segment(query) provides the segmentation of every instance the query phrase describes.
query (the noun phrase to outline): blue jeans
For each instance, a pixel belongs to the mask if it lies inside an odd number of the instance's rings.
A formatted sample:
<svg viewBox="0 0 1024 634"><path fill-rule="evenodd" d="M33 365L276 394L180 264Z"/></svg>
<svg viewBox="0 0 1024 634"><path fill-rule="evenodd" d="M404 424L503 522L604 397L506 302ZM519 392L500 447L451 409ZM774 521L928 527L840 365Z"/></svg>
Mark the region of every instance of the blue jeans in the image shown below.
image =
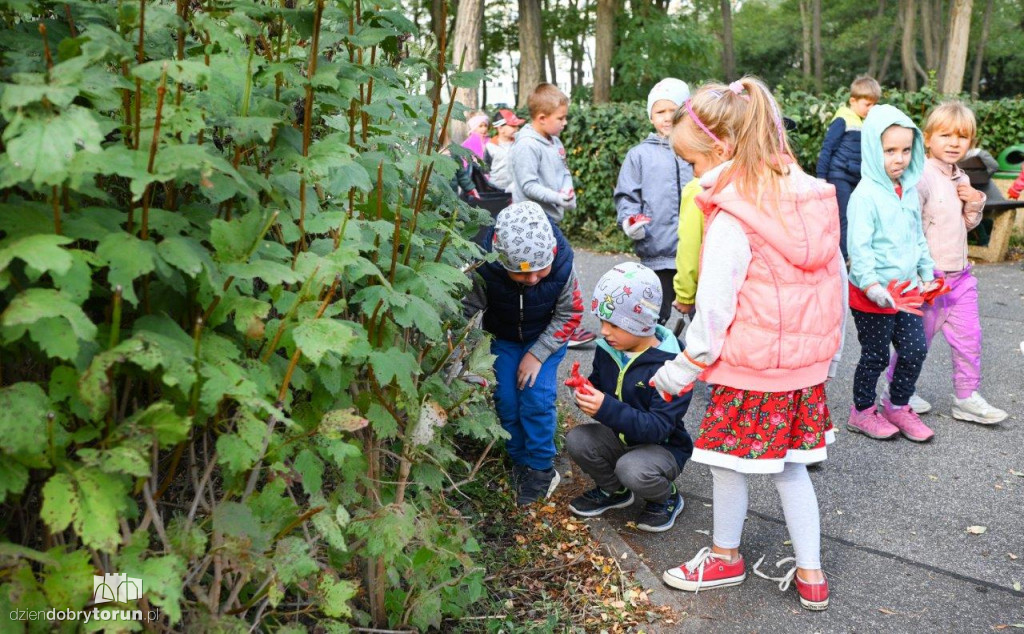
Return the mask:
<svg viewBox="0 0 1024 634"><path fill-rule="evenodd" d="M522 359L535 342L522 343L495 338L491 345L491 353L496 355L494 366L496 381L495 401L496 411L502 426L512 436L506 443L506 450L514 463L540 470L551 469L556 451L554 440L557 424L556 404L557 392L557 369L566 352L564 345L543 363L534 385L519 390L517 386L517 370Z"/></svg>

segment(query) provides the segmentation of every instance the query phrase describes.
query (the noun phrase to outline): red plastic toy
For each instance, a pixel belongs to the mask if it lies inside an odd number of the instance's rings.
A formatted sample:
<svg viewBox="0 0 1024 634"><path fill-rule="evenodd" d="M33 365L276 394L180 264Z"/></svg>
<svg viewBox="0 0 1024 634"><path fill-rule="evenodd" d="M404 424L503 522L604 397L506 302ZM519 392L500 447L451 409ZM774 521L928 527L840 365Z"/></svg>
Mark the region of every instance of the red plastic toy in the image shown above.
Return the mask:
<svg viewBox="0 0 1024 634"><path fill-rule="evenodd" d="M911 282L909 281L901 282L897 280L893 280L888 284L887 289L895 303L895 308L900 311L922 316L923 312L919 309L925 300L922 296L918 288L906 290Z"/></svg>
<svg viewBox="0 0 1024 634"><path fill-rule="evenodd" d="M565 380L564 384L577 390L582 394L587 395L592 395L593 393L590 388L594 387L587 378L582 376L579 372L579 362L575 361L572 366L569 377Z"/></svg>
<svg viewBox="0 0 1024 634"><path fill-rule="evenodd" d="M949 293L952 289L946 282L945 278L937 278L936 281L940 283L936 288L921 294L922 298L930 305L933 305L936 298Z"/></svg>
<svg viewBox="0 0 1024 634"><path fill-rule="evenodd" d="M1024 192L1024 167L1022 167L1020 174L1010 187L1008 190L1008 197L1015 200L1019 199L1022 192Z"/></svg>
<svg viewBox="0 0 1024 634"><path fill-rule="evenodd" d="M629 225L634 225L643 222L650 222L652 218L641 213L638 213L628 218Z"/></svg>

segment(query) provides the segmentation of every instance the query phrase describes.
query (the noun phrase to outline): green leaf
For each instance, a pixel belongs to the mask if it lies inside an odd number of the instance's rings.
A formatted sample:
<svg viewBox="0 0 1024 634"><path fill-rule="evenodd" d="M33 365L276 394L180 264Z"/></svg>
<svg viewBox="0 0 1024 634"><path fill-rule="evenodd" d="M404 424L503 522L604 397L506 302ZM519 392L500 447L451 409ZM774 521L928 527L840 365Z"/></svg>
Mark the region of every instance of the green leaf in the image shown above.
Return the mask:
<svg viewBox="0 0 1024 634"><path fill-rule="evenodd" d="M213 513L213 529L226 535L235 537L249 541L254 551L263 551L268 548L270 541L270 536L262 526L249 507L239 502L224 502L215 507Z"/></svg>
<svg viewBox="0 0 1024 634"><path fill-rule="evenodd" d="M144 561L138 575L144 580L146 597L167 614L172 625L180 621L182 614L180 605L183 599L184 588L182 582L187 572L187 566L184 560L175 554L161 557L150 557Z"/></svg>
<svg viewBox="0 0 1024 634"><path fill-rule="evenodd" d="M261 213L251 212L240 218L236 218L229 222L219 219L212 220L210 224L210 241L214 247L216 260L223 262L240 262L245 260L249 251L253 246L267 220Z"/></svg>
<svg viewBox="0 0 1024 634"><path fill-rule="evenodd" d="M133 415L127 422L144 431L150 431L155 434L161 447L165 447L176 444L186 439L192 424L192 418L178 415L174 409L174 405L165 401L158 401L144 410Z"/></svg>
<svg viewBox="0 0 1024 634"><path fill-rule="evenodd" d="M370 363L379 384L385 386L395 380L404 393L411 396L416 392L412 377L419 374L421 369L414 355L408 351L393 350L375 351L369 355Z"/></svg>
<svg viewBox="0 0 1024 634"><path fill-rule="evenodd" d="M42 272L49 271L54 274L62 275L68 272L72 265L72 258L71 253L60 246L73 242L71 238L50 234L40 234L0 242L0 269L6 268L12 259L18 258L37 271Z"/></svg>
<svg viewBox="0 0 1024 634"><path fill-rule="evenodd" d="M203 271L204 267L211 268L212 263L206 250L199 241L189 237L181 236L171 236L160 242L156 248L159 255L165 262L194 279Z"/></svg>
<svg viewBox="0 0 1024 634"><path fill-rule="evenodd" d="M153 271L156 267L157 251L152 242L141 240L130 234L122 232L110 235L100 241L95 253L109 265L108 281L112 287L121 286L123 299L136 306L138 301L133 286L134 280Z"/></svg>
<svg viewBox="0 0 1024 634"><path fill-rule="evenodd" d="M321 491L323 483L323 476L324 466L322 461L309 448L304 448L299 453L294 460L293 464L296 471L300 474L303 488L307 495L312 495Z"/></svg>
<svg viewBox="0 0 1024 634"><path fill-rule="evenodd" d="M37 186L62 184L68 175L68 167L79 149L91 153L99 153L104 135L92 111L84 107L71 105L59 115L46 119L34 119L22 121L14 135L10 135L12 124L3 138L7 144L5 161L11 166L0 171L0 187L6 187L28 180Z"/></svg>
<svg viewBox="0 0 1024 634"><path fill-rule="evenodd" d="M77 496L72 479L68 474L58 473L52 476L43 487L43 502L40 515L53 532L60 532L67 528L73 520L77 505Z"/></svg>
<svg viewBox="0 0 1024 634"><path fill-rule="evenodd" d="M254 279L258 278L270 286L278 286L282 284L291 284L301 281L301 277L287 265L269 260L263 259L258 259L251 262L231 263L224 266L224 272L228 275L232 275L238 279Z"/></svg>
<svg viewBox="0 0 1024 634"><path fill-rule="evenodd" d="M323 610L325 615L336 618L347 618L351 616L351 607L348 603L356 594L359 589L359 584L350 580L340 580L328 573L324 573L318 584L321 600L320 606Z"/></svg>
<svg viewBox="0 0 1024 634"><path fill-rule="evenodd" d="M106 473L116 474L121 473L141 477L149 475L150 471L148 458L138 449L123 445L104 450L88 448L79 449L78 455L87 466L95 467Z"/></svg>
<svg viewBox="0 0 1024 634"><path fill-rule="evenodd" d="M78 340L92 341L96 335L97 329L78 305L70 300L62 293L54 289L30 288L17 296L0 316L0 325L5 329L5 337L11 334L7 330L19 326L29 326L33 340L37 341L50 356L66 359L72 359L78 354ZM61 332L62 324L70 324L72 332ZM12 339L21 338L19 334Z"/></svg>
<svg viewBox="0 0 1024 634"><path fill-rule="evenodd" d="M286 584L292 584L309 576L318 571L319 567L316 562L309 554L309 545L302 539L295 537L285 537L277 543L273 560L275 569L280 580Z"/></svg>
<svg viewBox="0 0 1024 634"><path fill-rule="evenodd" d="M28 482L29 474L28 468L23 464L10 460L2 460L0 463L0 504L7 498L8 494L18 494L23 491Z"/></svg>
<svg viewBox="0 0 1024 634"><path fill-rule="evenodd" d="M83 608L91 598L91 586L82 583L81 580L90 578L95 570L89 551L83 549L67 551L64 547L58 546L47 551L53 562L46 565L42 585L45 595L52 605L68 606L66 608Z"/></svg>
<svg viewBox="0 0 1024 634"><path fill-rule="evenodd" d="M353 520L349 526L350 531L358 537L366 539L366 554L371 557L381 556L390 553L401 552L411 540L415 534L415 514L407 504L400 506L392 504L379 510L372 516L367 516Z"/></svg>
<svg viewBox="0 0 1024 634"><path fill-rule="evenodd" d="M20 382L0 389L0 451L9 455L30 455L40 454L46 449L45 440L47 436L47 417L51 409L50 401L42 388L33 383Z"/></svg>
<svg viewBox="0 0 1024 634"><path fill-rule="evenodd" d="M304 321L293 330L293 336L296 344L313 363L318 364L326 353L331 352L341 355L346 353L358 336L356 330L349 324L339 320L327 318Z"/></svg>
<svg viewBox="0 0 1024 634"><path fill-rule="evenodd" d="M44 487L41 516L53 531L64 530L70 522L85 546L113 552L121 542L118 518L127 508L129 488L126 481L119 476L108 474L92 468L81 468L69 474L55 474Z"/></svg>

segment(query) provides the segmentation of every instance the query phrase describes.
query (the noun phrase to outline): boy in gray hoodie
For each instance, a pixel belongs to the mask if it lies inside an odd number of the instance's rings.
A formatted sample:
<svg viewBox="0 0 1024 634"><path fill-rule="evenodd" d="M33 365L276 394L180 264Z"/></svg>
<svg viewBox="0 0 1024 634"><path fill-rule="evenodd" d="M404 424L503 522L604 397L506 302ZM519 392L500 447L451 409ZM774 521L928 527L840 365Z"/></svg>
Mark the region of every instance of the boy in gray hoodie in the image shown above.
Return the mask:
<svg viewBox="0 0 1024 634"><path fill-rule="evenodd" d="M508 155L513 177L511 189L514 203L530 200L539 204L553 222L559 223L564 216L565 210L576 209L576 200L571 174L567 166L565 150L558 136L566 126L569 100L554 84L540 83L527 98L531 122L520 130Z"/></svg>
<svg viewBox="0 0 1024 634"><path fill-rule="evenodd" d="M634 242L634 248L642 263L656 273L661 283L662 297L658 323L663 325L669 320L674 299L673 278L676 273L676 256L681 190L693 177L693 167L676 155L668 140L675 111L690 97L687 83L675 78L666 78L657 83L650 92L647 101L648 115L656 131L629 150L621 167L614 195L618 223Z"/></svg>

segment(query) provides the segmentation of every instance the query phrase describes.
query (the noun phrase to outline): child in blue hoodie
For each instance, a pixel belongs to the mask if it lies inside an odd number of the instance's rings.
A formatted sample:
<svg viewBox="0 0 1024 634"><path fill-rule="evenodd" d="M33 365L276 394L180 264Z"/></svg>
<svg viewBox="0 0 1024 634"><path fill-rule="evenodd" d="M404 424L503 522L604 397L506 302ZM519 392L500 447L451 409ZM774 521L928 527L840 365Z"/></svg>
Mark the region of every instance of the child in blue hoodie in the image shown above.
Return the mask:
<svg viewBox="0 0 1024 634"><path fill-rule="evenodd" d="M617 222L634 242L634 248L642 263L656 273L661 283L663 304L659 307L658 323L663 325L668 321L675 298L673 278L676 274L676 255L678 240L681 191L693 178L693 167L675 154L668 138L672 130L672 120L676 111L689 97L689 89L686 83L676 78L666 78L657 83L650 92L647 101L647 111L655 132L628 151L621 167L614 195L617 212Z"/></svg>
<svg viewBox="0 0 1024 634"><path fill-rule="evenodd" d="M575 388L574 397L580 409L599 423L579 425L566 434L566 449L575 462L595 481L596 487L571 501L569 508L574 514L584 517L599 516L609 509L630 506L636 496L647 502L636 524L639 530L661 532L671 529L685 502L673 483L693 451L693 443L682 422L690 401L689 393L666 403L648 383L657 370L680 352L678 341L668 329L656 323L662 298L662 285L654 271L633 261L616 266L599 279L590 308L602 324L588 385Z"/></svg>
<svg viewBox="0 0 1024 634"><path fill-rule="evenodd" d="M882 440L900 433L914 442L928 441L934 434L908 405L927 353L923 321L920 311L910 312L903 298L890 292L890 282L909 283L908 290L924 293L934 288L934 265L922 227L920 203L916 186L923 173L925 158L922 134L906 114L891 105L874 106L866 117L861 138L862 179L850 197L848 212L848 250L850 262L849 299L861 347L861 354L854 376L854 401L847 426L849 430ZM891 342L898 355L888 398L879 412L876 404L876 381L889 364Z"/></svg>

